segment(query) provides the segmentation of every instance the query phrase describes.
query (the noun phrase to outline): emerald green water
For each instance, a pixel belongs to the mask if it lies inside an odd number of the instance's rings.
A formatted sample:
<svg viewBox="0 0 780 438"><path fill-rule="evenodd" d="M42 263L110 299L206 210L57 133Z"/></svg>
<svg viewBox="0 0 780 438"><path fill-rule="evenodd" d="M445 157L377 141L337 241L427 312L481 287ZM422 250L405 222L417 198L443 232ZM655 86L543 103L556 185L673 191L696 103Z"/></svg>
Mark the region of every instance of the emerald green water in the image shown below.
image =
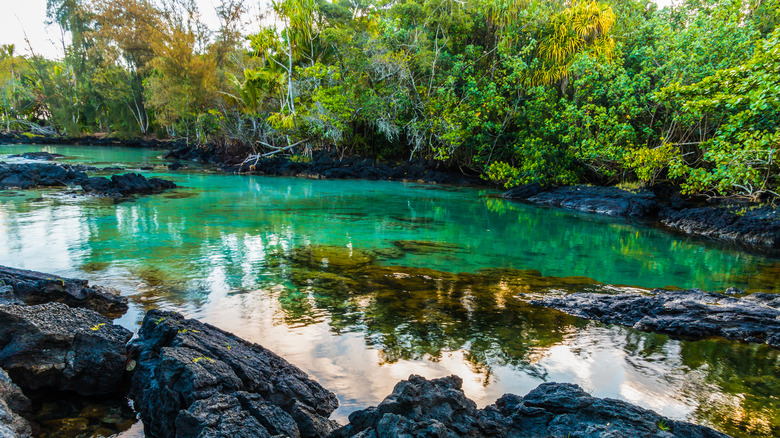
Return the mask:
<svg viewBox="0 0 780 438"><path fill-rule="evenodd" d="M220 174L197 167L168 173L158 151L113 148L0 146L0 161L10 154L39 150L65 154L64 162L127 167L156 166L145 174L174 180L181 188L162 194L117 202L54 189L0 192L0 264L76 277L119 288L131 300L132 308L119 322L135 330L145 310L157 307L177 310L264 345L294 363L339 395L341 406L335 417L343 422L352 410L379 403L398 381L414 373L430 377L459 374L467 394L483 407L508 391L522 395L543 381L576 382L596 396L624 399L672 417L709 425L735 436L780 436L780 353L764 346L716 340L689 342L596 323L529 306L524 299L542 293L610 288L612 284L639 288L674 287L722 290L732 285L750 291L780 291L780 260L674 235L645 224L512 203L495 197L497 191L382 181L330 181Z"/></svg>

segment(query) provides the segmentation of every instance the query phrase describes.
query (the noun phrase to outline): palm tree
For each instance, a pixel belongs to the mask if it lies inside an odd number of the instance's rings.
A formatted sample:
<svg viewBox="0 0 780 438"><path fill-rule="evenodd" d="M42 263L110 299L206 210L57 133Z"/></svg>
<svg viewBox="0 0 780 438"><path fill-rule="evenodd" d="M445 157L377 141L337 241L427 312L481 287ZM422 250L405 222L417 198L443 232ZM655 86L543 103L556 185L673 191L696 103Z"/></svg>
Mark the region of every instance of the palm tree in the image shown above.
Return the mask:
<svg viewBox="0 0 780 438"><path fill-rule="evenodd" d="M529 84L533 86L544 85L550 85L561 82L561 87L564 91L569 69L576 54L584 52L611 59L614 47L614 41L609 34L616 18L612 8L595 0L590 1L582 0L553 17L550 23L544 31L544 35L538 46L537 56L541 63L539 67L531 71L527 78Z"/></svg>

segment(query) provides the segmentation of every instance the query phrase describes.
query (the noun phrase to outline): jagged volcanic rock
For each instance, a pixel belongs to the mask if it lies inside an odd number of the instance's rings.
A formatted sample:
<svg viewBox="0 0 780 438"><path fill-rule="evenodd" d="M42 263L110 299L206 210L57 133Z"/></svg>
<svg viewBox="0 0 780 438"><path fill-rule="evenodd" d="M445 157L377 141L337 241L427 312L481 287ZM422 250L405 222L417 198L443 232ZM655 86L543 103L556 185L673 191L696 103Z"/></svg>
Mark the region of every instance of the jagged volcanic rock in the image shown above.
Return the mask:
<svg viewBox="0 0 780 438"><path fill-rule="evenodd" d="M338 425L327 418L338 405L336 396L323 388L299 369L260 345L250 343L210 325L187 319L177 313L153 310L145 316L138 338L131 343L133 355L137 362L131 385L131 396L149 435L159 437L210 436L269 436L281 433L288 436L315 437L325 436Z"/></svg>
<svg viewBox="0 0 780 438"><path fill-rule="evenodd" d="M87 280L66 278L39 272L0 266L0 283L6 287L6 300L13 300L9 303L24 303L30 305L40 304L48 302L62 302L72 307L79 307L88 308L109 317L115 317L125 313L128 309L127 298L120 296L119 290L100 286L90 286Z"/></svg>
<svg viewBox="0 0 780 438"><path fill-rule="evenodd" d="M542 188L537 182L515 188L504 193L502 197L513 200L520 200L532 203L575 210L583 212L603 214L613 216L636 217L650 217L655 216L660 207L654 194L648 191L633 193L613 187L586 186L582 185L564 187Z"/></svg>
<svg viewBox="0 0 780 438"><path fill-rule="evenodd" d="M31 436L31 431L30 424L18 414L29 410L30 406L30 401L10 379L6 371L0 368L0 437L4 437L27 438Z"/></svg>
<svg viewBox="0 0 780 438"><path fill-rule="evenodd" d="M62 391L73 391L83 395L107 394L118 392L125 372L127 355L126 344L133 334L126 329L113 324L110 320L91 310L71 307L61 303L48 303L32 306L7 305L0 307L0 366L6 370L16 384L23 388L35 389L44 388Z"/></svg>
<svg viewBox="0 0 780 438"><path fill-rule="evenodd" d="M479 411L472 401L466 398L461 389L461 380L456 376L430 380L412 374L408 380L398 383L393 392L378 406L355 412L349 416L350 423L334 432L330 438L360 437L365 438L424 436L447 437L531 437L536 438L559 437L586 438L680 437L697 438L722 438L727 436L709 428L672 420L645 409L618 400L594 398L572 383L543 383L524 397L508 394L497 400L496 404Z"/></svg>
<svg viewBox="0 0 780 438"><path fill-rule="evenodd" d="M560 296L552 296L530 302L533 304L557 309L573 315L612 324L631 326L640 330L661 333L679 338L694 339L717 336L748 342L765 343L775 348L780 348L780 313L777 296L773 294L753 294L743 298L739 298L693 289L680 291L655 290L649 295L629 293L621 294L576 293Z"/></svg>
<svg viewBox="0 0 780 438"><path fill-rule="evenodd" d="M110 179L103 177L91 177L80 183L85 192L92 194L97 194L106 196L121 197L133 194L145 194L158 193L176 187L175 183L170 181L157 178L146 178L142 175L135 173L126 173L121 175L112 175Z"/></svg>
<svg viewBox="0 0 780 438"><path fill-rule="evenodd" d="M670 228L694 235L734 242L745 245L780 250L780 210L768 207L741 210L735 206L710 206L678 210L666 209L662 213L662 224Z"/></svg>

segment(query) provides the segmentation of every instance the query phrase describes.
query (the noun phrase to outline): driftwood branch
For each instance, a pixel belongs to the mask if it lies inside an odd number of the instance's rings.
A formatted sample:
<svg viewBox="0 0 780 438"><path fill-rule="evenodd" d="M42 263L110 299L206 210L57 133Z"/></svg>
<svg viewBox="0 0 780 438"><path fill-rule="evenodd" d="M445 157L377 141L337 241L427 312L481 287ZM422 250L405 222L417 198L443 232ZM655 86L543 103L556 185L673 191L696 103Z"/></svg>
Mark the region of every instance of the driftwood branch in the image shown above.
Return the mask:
<svg viewBox="0 0 780 438"><path fill-rule="evenodd" d="M310 139L305 139L283 147L278 147L262 141L257 142L266 147L275 149L269 152L249 155L241 164L242 166L254 160L253 165L256 165L261 158L265 158L276 154L282 152L287 151L308 141Z"/></svg>

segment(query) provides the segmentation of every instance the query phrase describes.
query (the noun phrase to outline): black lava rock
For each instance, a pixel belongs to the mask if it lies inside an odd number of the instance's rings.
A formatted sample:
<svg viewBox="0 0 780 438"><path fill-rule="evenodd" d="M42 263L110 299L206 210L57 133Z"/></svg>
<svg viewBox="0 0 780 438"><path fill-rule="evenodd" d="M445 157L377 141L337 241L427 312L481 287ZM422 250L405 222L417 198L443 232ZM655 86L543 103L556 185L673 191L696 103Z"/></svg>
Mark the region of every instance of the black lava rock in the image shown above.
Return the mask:
<svg viewBox="0 0 780 438"><path fill-rule="evenodd" d="M86 178L86 174L78 168L67 165L44 163L35 163L11 164L0 162L0 189L9 188L14 188L27 189L42 186L65 186L71 184L76 184L80 181Z"/></svg>
<svg viewBox="0 0 780 438"><path fill-rule="evenodd" d="M59 187L71 185L80 185L85 192L91 194L115 197L120 197L135 194L146 194L157 193L176 187L173 182L157 178L146 178L142 175L135 173L127 173L120 175L112 175L110 179L103 177L88 177L85 172L99 170L93 167L40 163L9 164L0 162L0 189L14 188L27 189L38 187Z"/></svg>
<svg viewBox="0 0 780 438"><path fill-rule="evenodd" d="M9 144L26 144L49 145L78 145L104 147L132 147L141 148L164 149L181 146L187 144L183 141L161 140L152 139L148 140L139 138L126 139L92 136L73 137L54 135L31 135L21 132L2 132L0 135L0 143Z"/></svg>
<svg viewBox="0 0 780 438"><path fill-rule="evenodd" d="M76 392L83 395L118 393L125 372L127 355L126 344L132 336L131 332L124 328L113 324L99 313L86 309L75 309L61 303L47 303L33 306L0 305L0 366L7 370L13 381L22 388L35 390L41 388Z"/></svg>
<svg viewBox="0 0 780 438"><path fill-rule="evenodd" d="M30 401L14 383L10 379L6 371L0 368L0 437L4 437L27 438L31 436L31 429L29 423L19 415L30 410Z"/></svg>
<svg viewBox="0 0 780 438"><path fill-rule="evenodd" d="M149 435L159 437L210 436L268 436L282 434L287 436L324 437L339 425L327 418L338 405L336 396L323 388L299 369L260 345L250 343L210 325L186 319L178 313L153 310L145 316L138 338L131 343L132 354L137 361L131 384L131 396Z"/></svg>
<svg viewBox="0 0 780 438"><path fill-rule="evenodd" d="M660 206L654 193L649 191L644 191L637 193L628 192L614 187L586 186L582 185L544 189L537 184L521 186L504 193L502 196L508 199L517 200L543 205L562 208L584 212L626 217L654 217L659 210Z"/></svg>
<svg viewBox="0 0 780 438"><path fill-rule="evenodd" d="M127 298L120 296L119 290L100 286L90 286L87 280L66 278L44 273L0 266L0 283L10 288L10 294L6 298L8 304L22 303L32 305L50 302L61 302L73 307L88 308L109 317L119 317L128 310Z"/></svg>
<svg viewBox="0 0 780 438"><path fill-rule="evenodd" d="M82 188L88 193L116 197L121 197L133 194L145 194L158 193L168 189L177 187L173 182L157 178L153 178L147 179L142 175L135 173L126 173L121 175L112 175L110 179L102 177L90 177L81 183Z"/></svg>
<svg viewBox="0 0 780 438"><path fill-rule="evenodd" d="M503 198L515 200L526 200L531 197L536 195L544 191L544 188L538 183L531 183L515 187L506 192L501 195Z"/></svg>
<svg viewBox="0 0 780 438"><path fill-rule="evenodd" d="M677 338L696 339L717 336L748 342L765 343L774 348L780 348L780 299L772 294L754 294L741 298L737 298L720 294L693 289L681 291L654 290L652 295L631 294L620 294L574 293L562 296L547 297L530 303L560 310L573 315L612 324L631 326L640 330L666 334Z"/></svg>
<svg viewBox="0 0 780 438"><path fill-rule="evenodd" d="M298 176L312 178L386 180L455 184L481 184L479 176L463 174L458 168L448 168L444 163L419 159L415 159L398 163L385 163L372 159L357 156L339 157L324 151L315 151L310 161L292 161L289 157L273 156L243 164L225 165L224 169L228 171L245 173L290 176ZM176 151L171 153L171 157L180 158L191 158L185 153Z"/></svg>
<svg viewBox="0 0 780 438"><path fill-rule="evenodd" d="M456 376L439 379L427 380L419 376L411 375L409 380L398 383L393 392L378 406L355 412L349 416L350 423L332 433L331 438L359 437L364 438L403 437L528 437L617 438L658 437L723 438L727 436L709 428L672 420L650 411L619 400L594 398L572 383L543 383L524 397L506 394L494 404L479 411L472 401L466 398L461 389L461 380Z"/></svg>
<svg viewBox="0 0 780 438"><path fill-rule="evenodd" d="M469 437L481 437L505 436L509 423L507 419L493 411L478 410L475 403L466 397L461 389L462 381L458 376L429 380L413 374L408 380L399 382L389 396L377 406L352 413L349 417L350 423L332 434L330 438L410 436Z"/></svg>
<svg viewBox="0 0 780 438"><path fill-rule="evenodd" d="M749 246L776 250L780 250L780 209L769 207L750 208L735 206L706 206L708 207L688 208L680 210L666 209L662 212L662 224L667 227L693 235L733 242Z"/></svg>
<svg viewBox="0 0 780 438"><path fill-rule="evenodd" d="M626 438L647 437L726 438L726 435L709 428L669 419L650 411L620 400L592 397L578 386L570 383L543 383L522 398L512 395L506 395L499 399L494 406L489 406L484 410L495 410L512 421L506 436L514 437Z"/></svg>
<svg viewBox="0 0 780 438"><path fill-rule="evenodd" d="M10 158L16 158L21 157L26 159L50 161L61 158L64 158L64 155L58 154L54 154L42 151L43 152L27 152L22 154L16 155L11 155Z"/></svg>

